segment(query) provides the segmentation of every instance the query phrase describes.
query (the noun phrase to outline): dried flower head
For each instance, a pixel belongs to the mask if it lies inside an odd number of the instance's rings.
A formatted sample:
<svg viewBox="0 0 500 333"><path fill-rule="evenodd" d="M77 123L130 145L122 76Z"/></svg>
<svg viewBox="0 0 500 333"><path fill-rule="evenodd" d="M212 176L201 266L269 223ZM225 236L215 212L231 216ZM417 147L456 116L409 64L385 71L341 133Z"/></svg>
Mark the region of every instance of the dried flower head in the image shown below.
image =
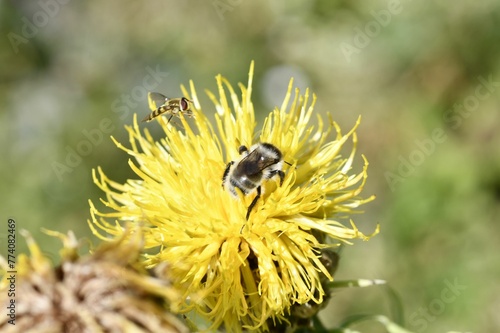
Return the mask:
<svg viewBox="0 0 500 333"><path fill-rule="evenodd" d="M317 115L317 125L310 124L316 97L310 98L308 89L303 96L296 90L292 101L292 80L282 106L271 112L258 133L251 98L253 71L252 63L247 87L240 84L241 100L226 79L219 75L217 79L219 97L207 92L217 109L215 130L203 113L193 83L189 92L182 86L185 96L193 101L194 126L181 117L183 130L158 119L166 137L156 141L146 129L143 135L136 121L128 129L131 148L115 143L134 158L128 163L139 178L120 184L108 179L100 168L94 174L95 183L106 193L107 200L102 200L113 212L99 212L91 202L93 232L105 239L100 230L112 235L120 235L123 231L123 224L131 221L143 225L146 249L145 264L150 267L163 262L169 263L172 284L187 297L183 309L187 311L193 310L206 316L216 328L223 323L228 331L247 329L268 329L269 320L283 320L293 304L322 303L324 295L321 277L333 278L320 260L321 250L356 238L367 239L350 220L347 226L342 223L360 205L374 198L359 198L367 176L367 161L359 174L350 174L356 147L356 129L360 121L344 136L335 122L324 123L321 116ZM237 199L221 186L226 163L240 159L239 147L263 142L272 144L281 151L283 160L289 163L283 165L284 177L282 184L272 179L262 182L262 196L256 203L247 219L248 208L256 196L255 191L246 195L237 189ZM340 151L346 141L352 138L353 148L348 158L341 158ZM316 235L325 235L334 241L327 243ZM329 140L331 130L336 130L335 138Z"/></svg>
<svg viewBox="0 0 500 333"><path fill-rule="evenodd" d="M181 322L164 307L165 301L176 301L179 295L163 280L149 276L137 263L139 251L142 247L140 233L125 231L123 237L101 246L91 255L79 257L77 253L78 243L71 231L67 236L53 232L49 233L62 239L65 246L61 249L62 259L60 266L55 268L49 259L43 255L39 247L28 233L24 232L32 256L21 255L17 264L18 274L16 278L16 312L15 325L8 324L9 316L0 317L0 332L48 332L52 333L65 332L188 332ZM0 293L0 306L5 309L10 300L4 289ZM2 283L2 288L6 286L6 275Z"/></svg>

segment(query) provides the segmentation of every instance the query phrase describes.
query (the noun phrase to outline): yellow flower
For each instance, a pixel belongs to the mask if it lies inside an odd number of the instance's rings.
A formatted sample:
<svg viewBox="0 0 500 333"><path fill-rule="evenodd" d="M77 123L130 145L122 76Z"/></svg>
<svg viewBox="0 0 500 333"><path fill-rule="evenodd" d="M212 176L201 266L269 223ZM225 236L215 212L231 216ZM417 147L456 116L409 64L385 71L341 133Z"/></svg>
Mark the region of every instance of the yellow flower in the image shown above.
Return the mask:
<svg viewBox="0 0 500 333"><path fill-rule="evenodd" d="M206 316L216 328L223 323L228 331L239 331L243 328L267 330L269 319L283 319L293 304L302 304L313 301L321 304L324 294L320 279L323 274L332 278L320 260L321 249L357 238L367 239L350 220L348 227L336 219L343 220L359 206L373 198L362 199L358 197L366 180L367 161L359 174L349 174L355 156L357 124L343 136L337 124L333 122L325 123L313 110L316 98L307 90L303 96L296 90L292 101L292 80L281 107L271 112L257 133L252 98L253 62L250 68L248 86L239 85L242 95L241 100L226 79L220 75L216 77L219 97L207 92L216 107L215 129L203 114L193 82L189 92L182 86L185 96L192 100L194 119L187 121L182 115L180 128L159 118L165 137L156 142L146 129L142 135L136 119L132 127L128 127L131 149L115 143L134 158L128 163L139 179L120 184L108 179L100 168L94 174L95 183L106 193L107 199L102 201L114 212L100 213L91 202L93 232L105 239L98 229L113 235L121 235L125 222L132 221L143 226L147 251L145 262L149 268L163 262L169 263L172 284L186 296L184 311L194 310ZM285 175L282 185L278 181L268 180L263 183L263 193L246 220L246 212L256 194L244 196L240 191L236 199L221 186L226 164L239 158L239 145L249 147L258 142L270 143L279 148L283 155ZM351 138L354 147L348 158L341 158L340 151L345 142ZM334 241L326 245L318 234L328 236ZM333 128L337 132L334 140L327 138ZM318 125L310 124L316 116ZM113 224L104 218L116 219Z"/></svg>

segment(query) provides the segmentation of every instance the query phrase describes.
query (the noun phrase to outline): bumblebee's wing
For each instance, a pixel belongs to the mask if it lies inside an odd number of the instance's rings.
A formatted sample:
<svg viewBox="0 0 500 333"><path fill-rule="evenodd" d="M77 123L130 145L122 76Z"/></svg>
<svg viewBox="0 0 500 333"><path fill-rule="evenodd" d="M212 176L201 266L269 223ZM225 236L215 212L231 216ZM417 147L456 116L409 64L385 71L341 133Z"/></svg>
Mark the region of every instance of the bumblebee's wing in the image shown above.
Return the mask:
<svg viewBox="0 0 500 333"><path fill-rule="evenodd" d="M266 168L276 163L274 159L267 158L258 153L255 149L247 155L240 161L239 165L244 168L245 172L250 175L258 174L259 173Z"/></svg>
<svg viewBox="0 0 500 333"><path fill-rule="evenodd" d="M148 95L148 101L150 110L153 111L157 110L160 107L164 105L168 101L167 97L159 93L153 92L149 92Z"/></svg>

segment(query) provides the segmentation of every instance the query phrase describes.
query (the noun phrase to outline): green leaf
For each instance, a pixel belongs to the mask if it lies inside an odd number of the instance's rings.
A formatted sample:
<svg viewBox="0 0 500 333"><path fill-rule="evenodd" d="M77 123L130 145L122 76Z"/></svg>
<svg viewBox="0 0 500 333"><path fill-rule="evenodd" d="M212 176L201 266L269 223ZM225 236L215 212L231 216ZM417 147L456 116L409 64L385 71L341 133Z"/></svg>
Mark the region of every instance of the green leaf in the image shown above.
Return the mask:
<svg viewBox="0 0 500 333"><path fill-rule="evenodd" d="M388 333L413 333L398 325L385 316L381 315L357 315L349 318L341 325L341 328L347 329L348 327L361 322L366 321L374 321L379 323L383 325L386 329ZM350 331L339 331L344 333Z"/></svg>
<svg viewBox="0 0 500 333"><path fill-rule="evenodd" d="M354 280L345 280L335 281L327 283L328 288L341 288L362 287L367 287L377 285L381 285L386 284L386 280L372 279L374 280L366 279L358 279Z"/></svg>

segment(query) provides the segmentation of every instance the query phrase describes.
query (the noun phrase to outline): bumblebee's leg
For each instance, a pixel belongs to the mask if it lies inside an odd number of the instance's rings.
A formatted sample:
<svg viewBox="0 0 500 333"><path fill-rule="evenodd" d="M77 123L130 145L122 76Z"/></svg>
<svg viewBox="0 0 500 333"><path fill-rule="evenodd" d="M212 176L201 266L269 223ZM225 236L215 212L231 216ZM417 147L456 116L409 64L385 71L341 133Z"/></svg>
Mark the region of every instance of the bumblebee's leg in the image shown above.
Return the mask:
<svg viewBox="0 0 500 333"><path fill-rule="evenodd" d="M230 168L234 163L234 161L232 161L228 163L224 172L222 179L222 187L224 187L224 183L226 178L227 178Z"/></svg>
<svg viewBox="0 0 500 333"><path fill-rule="evenodd" d="M284 180L285 174L282 170L278 170L278 172L277 173L280 179L280 186L282 186Z"/></svg>
<svg viewBox="0 0 500 333"><path fill-rule="evenodd" d="M243 145L239 147L238 151L240 155L244 153L244 152L248 152L248 148L245 146Z"/></svg>
<svg viewBox="0 0 500 333"><path fill-rule="evenodd" d="M280 186L282 186L284 180L285 174L282 170L273 170L269 175L268 179L275 177L277 175L279 176L280 180Z"/></svg>
<svg viewBox="0 0 500 333"><path fill-rule="evenodd" d="M257 190L257 194L256 196L251 203L248 208L246 216L246 220L248 220L250 214L258 199L260 198L261 194L261 186L258 186L256 190Z"/></svg>

